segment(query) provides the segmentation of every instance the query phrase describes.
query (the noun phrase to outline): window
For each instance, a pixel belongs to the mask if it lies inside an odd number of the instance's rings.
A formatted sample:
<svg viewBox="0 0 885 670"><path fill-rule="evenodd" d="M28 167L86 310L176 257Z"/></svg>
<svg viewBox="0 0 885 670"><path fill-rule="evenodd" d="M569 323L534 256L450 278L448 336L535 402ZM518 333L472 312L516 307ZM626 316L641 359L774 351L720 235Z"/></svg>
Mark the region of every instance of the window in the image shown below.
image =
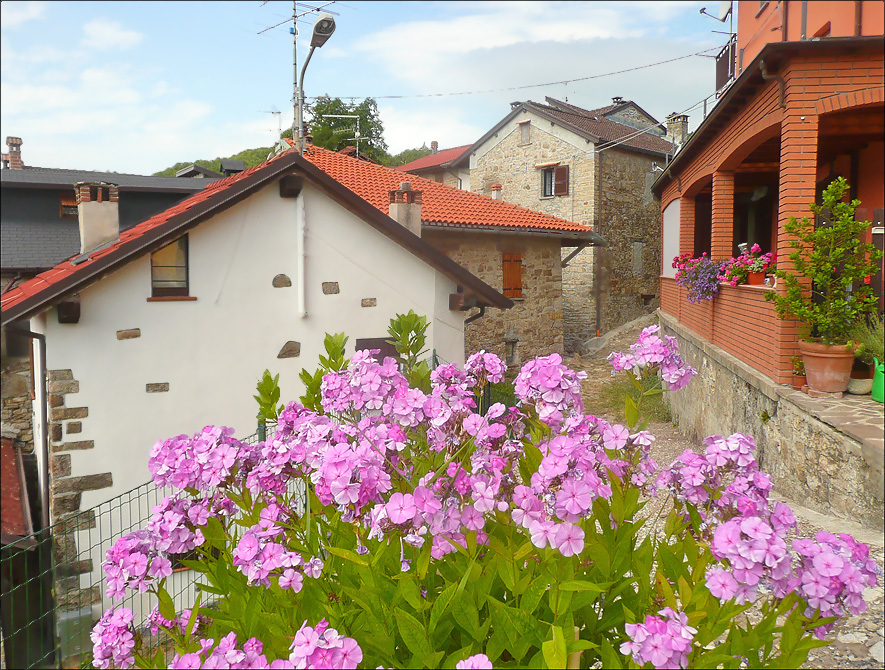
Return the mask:
<svg viewBox="0 0 885 670"><path fill-rule="evenodd" d="M569 194L569 166L557 166L544 169L542 173L542 189L543 197L561 196Z"/></svg>
<svg viewBox="0 0 885 670"><path fill-rule="evenodd" d="M676 270L672 266L673 257L680 255L680 199L675 199L663 210L663 239L662 262L662 276L667 277L675 277Z"/></svg>
<svg viewBox="0 0 885 670"><path fill-rule="evenodd" d="M643 274L644 267L643 266L643 252L644 242L641 240L632 240L632 268L633 274L638 275Z"/></svg>
<svg viewBox="0 0 885 670"><path fill-rule="evenodd" d="M78 218L78 209L76 195L73 193L64 192L60 194L60 218Z"/></svg>
<svg viewBox="0 0 885 670"><path fill-rule="evenodd" d="M520 254L503 254L503 293L505 297L512 298L522 298L522 262Z"/></svg>
<svg viewBox="0 0 885 670"><path fill-rule="evenodd" d="M531 122L529 121L519 122L520 130L520 144L526 144L531 142Z"/></svg>
<svg viewBox="0 0 885 670"><path fill-rule="evenodd" d="M188 237L185 235L177 240L151 254L151 271L152 297L189 296L188 279Z"/></svg>

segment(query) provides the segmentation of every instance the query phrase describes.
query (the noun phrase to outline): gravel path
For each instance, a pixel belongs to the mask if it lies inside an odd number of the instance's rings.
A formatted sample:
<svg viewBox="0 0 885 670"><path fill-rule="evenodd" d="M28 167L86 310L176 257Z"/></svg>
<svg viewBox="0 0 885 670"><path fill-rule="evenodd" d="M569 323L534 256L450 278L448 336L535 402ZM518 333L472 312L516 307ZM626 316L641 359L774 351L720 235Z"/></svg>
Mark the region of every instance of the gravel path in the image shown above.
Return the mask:
<svg viewBox="0 0 885 670"><path fill-rule="evenodd" d="M832 644L811 652L804 668L837 668L842 669L885 668L885 632L882 627L885 621L885 595L881 582L877 587L865 591L864 596L869 608L862 615L849 617L837 626L828 637ZM611 351L627 351L630 344L635 342L641 329L656 322L654 315L637 320L611 333L598 347L595 353L567 359L563 362L574 369L587 371L588 379L584 381L583 396L587 410L593 413L600 388L611 381L611 368L606 358ZM864 528L852 523L805 509L795 501L785 500L792 508L798 519L797 536L812 537L821 530L833 533L847 532L869 545L871 553L881 568L885 565L885 540L882 533ZM651 422L647 429L656 436L652 454L659 464L668 464L686 449L701 451L703 446L683 435L675 425L669 423ZM602 417L613 422L617 418L603 413ZM661 515L659 524L663 525L665 516Z"/></svg>

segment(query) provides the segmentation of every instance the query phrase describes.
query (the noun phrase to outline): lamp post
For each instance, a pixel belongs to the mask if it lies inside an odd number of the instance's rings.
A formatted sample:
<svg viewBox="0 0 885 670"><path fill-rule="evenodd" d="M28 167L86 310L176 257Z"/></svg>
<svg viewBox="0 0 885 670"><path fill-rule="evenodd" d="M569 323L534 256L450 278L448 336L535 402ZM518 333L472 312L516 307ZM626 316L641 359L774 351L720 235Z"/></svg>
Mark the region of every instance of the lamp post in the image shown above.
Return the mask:
<svg viewBox="0 0 885 670"><path fill-rule="evenodd" d="M303 155L304 149L303 126L303 110L305 98L304 89L304 82L305 72L315 49L318 47L322 47L331 36L335 30L335 22L333 16L328 13L323 13L318 15L314 25L310 43L310 49L300 73L299 84L298 114L297 125L298 134L296 142L299 153Z"/></svg>

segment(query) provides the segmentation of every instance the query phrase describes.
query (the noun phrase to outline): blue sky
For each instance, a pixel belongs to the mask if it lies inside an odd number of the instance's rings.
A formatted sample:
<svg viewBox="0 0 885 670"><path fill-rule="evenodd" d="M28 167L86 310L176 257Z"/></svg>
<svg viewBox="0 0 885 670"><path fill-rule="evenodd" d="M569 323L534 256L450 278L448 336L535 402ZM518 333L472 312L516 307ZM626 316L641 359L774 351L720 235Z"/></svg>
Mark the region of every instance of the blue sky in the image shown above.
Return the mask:
<svg viewBox="0 0 885 670"><path fill-rule="evenodd" d="M219 156L273 143L277 118L262 110L281 109L283 128L292 122L292 39L288 23L258 35L261 30L292 16L292 2L251 0L237 2L2 2L0 30L0 139L12 135L23 137L22 155L27 165L151 173L178 161ZM674 58L724 44L726 36L710 32L728 27L698 13L701 6L716 14L719 2L364 2L349 0L328 7L338 13L336 34L313 57L306 75L306 95L377 97L391 153L437 140L442 148L471 143L509 112L509 101L555 97L588 107L604 106L614 95L632 99L660 120L673 111L682 111L713 92L714 59L699 56L634 72L580 82L490 93L387 99L379 96L407 96L507 88L592 76ZM306 54L313 16L300 21L299 67ZM692 129L701 121L701 110L690 111Z"/></svg>

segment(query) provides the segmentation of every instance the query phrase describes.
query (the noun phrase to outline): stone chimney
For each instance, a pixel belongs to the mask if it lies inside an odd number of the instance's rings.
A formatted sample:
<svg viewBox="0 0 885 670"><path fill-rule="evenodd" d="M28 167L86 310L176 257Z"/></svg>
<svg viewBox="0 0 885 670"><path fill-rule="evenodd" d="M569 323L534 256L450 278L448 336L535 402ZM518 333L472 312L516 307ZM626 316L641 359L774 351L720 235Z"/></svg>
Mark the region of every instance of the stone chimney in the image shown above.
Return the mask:
<svg viewBox="0 0 885 670"><path fill-rule="evenodd" d="M492 199L502 201L503 199L502 184L498 183L493 183L490 188L491 190L491 195Z"/></svg>
<svg viewBox="0 0 885 670"><path fill-rule="evenodd" d="M21 170L24 166L21 154L21 148L22 142L21 138L15 137L7 137L6 142L8 149L8 169L16 169Z"/></svg>
<svg viewBox="0 0 885 670"><path fill-rule="evenodd" d="M402 182L397 190L389 191L389 216L405 227L411 232L419 237L421 236L421 221L422 191L413 191L409 182Z"/></svg>
<svg viewBox="0 0 885 670"><path fill-rule="evenodd" d="M434 154L438 153L438 141L432 141L431 144L431 153Z"/></svg>
<svg viewBox="0 0 885 670"><path fill-rule="evenodd" d="M615 105L622 104L620 103L624 102L623 98L620 96L616 96L612 98L612 103Z"/></svg>
<svg viewBox="0 0 885 670"><path fill-rule="evenodd" d="M119 239L119 220L118 185L102 182L79 182L74 185L77 192L78 213L80 238L80 253L82 254Z"/></svg>
<svg viewBox="0 0 885 670"><path fill-rule="evenodd" d="M680 146L684 144L688 135L688 115L673 113L666 118L667 130L666 138Z"/></svg>

